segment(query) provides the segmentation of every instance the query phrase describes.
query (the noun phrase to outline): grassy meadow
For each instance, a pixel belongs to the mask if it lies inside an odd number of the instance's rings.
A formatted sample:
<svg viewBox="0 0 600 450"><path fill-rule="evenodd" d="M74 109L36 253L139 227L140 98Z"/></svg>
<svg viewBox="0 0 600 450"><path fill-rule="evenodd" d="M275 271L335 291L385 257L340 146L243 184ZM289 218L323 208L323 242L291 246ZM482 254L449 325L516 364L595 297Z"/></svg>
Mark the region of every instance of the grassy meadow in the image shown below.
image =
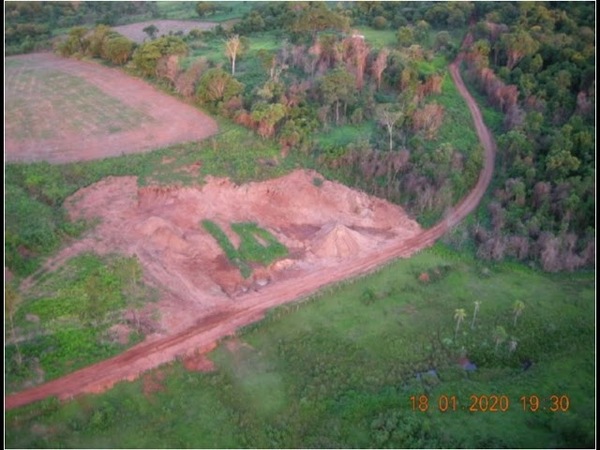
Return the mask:
<svg viewBox="0 0 600 450"><path fill-rule="evenodd" d="M47 381L120 353L143 339L146 330L129 322L129 332L121 342L110 330L113 325L126 323L121 311L143 307L147 302L158 299L156 293L142 283L141 267L135 258L116 256L101 258L93 254L82 254L73 258L55 272L42 274L24 298L19 298L11 321L7 321L19 332L12 334L13 327L6 325L5 364L5 388L7 392L22 390L33 380ZM7 295L17 292L8 288Z"/></svg>
<svg viewBox="0 0 600 450"><path fill-rule="evenodd" d="M225 340L210 356L217 368L211 373L187 372L179 362L158 369L135 382L124 382L102 395L82 397L62 405L53 399L7 412L5 441L8 447L155 447L242 447L311 448L315 447L444 448L585 448L594 446L594 278L592 273L551 276L510 264L484 265L438 245L407 260L396 261L374 274L331 289L303 303L286 305L271 311L263 321L240 330L236 337ZM481 399L472 412L472 396L506 396L508 403L502 411L490 411ZM519 398L538 395L543 405L535 412ZM456 362L465 354L478 369L467 373ZM550 412L552 394L563 398L562 410ZM456 309L465 309L466 315L457 330ZM524 306L515 323L514 303L519 299ZM428 408L422 412L419 397L428 396ZM444 396L454 397L455 406L445 407ZM498 339L496 328L501 326L507 334ZM473 323L474 301L481 302ZM428 273L429 282L418 280L423 273ZM149 380L154 380L154 389L148 389ZM532 363L526 371L523 362ZM511 341L518 342L511 352Z"/></svg>

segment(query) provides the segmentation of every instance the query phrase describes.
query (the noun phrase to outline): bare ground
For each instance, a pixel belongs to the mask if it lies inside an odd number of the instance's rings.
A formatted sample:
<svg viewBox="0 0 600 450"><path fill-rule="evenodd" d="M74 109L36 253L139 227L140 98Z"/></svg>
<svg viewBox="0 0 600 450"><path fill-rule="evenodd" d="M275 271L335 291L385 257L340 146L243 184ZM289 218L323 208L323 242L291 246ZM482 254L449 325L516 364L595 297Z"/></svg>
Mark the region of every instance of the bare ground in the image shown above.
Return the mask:
<svg viewBox="0 0 600 450"><path fill-rule="evenodd" d="M71 201L72 214L102 214L104 221L93 233L100 241L82 241L58 256L56 264L83 249L94 248L99 252L115 250L138 254L149 280L156 280L171 291L160 303L164 313L163 336L157 334L122 354L47 383L6 397L5 410L55 395L61 398L70 398L84 392L99 392L124 379L133 380L148 370L182 355L192 355L198 349L207 349L224 336L233 335L238 328L261 318L268 308L309 296L323 287L347 278L367 273L396 258L405 257L431 245L477 206L491 180L494 163L495 145L475 102L464 86L455 62L449 68L454 82L470 108L479 138L485 150L484 167L474 188L438 225L423 231L405 216L400 208L328 181L319 189L309 182L312 174L301 171L269 182L235 186L225 180L213 179L203 189L137 190L134 178L107 179L76 194ZM202 216L215 220L223 226L234 219L255 220L270 230L299 256L283 264L275 265L261 275L268 280L268 284L245 285L235 271L227 271L214 243L202 236L197 221ZM204 264L214 257L212 269ZM101 210L112 201L111 211Z"/></svg>
<svg viewBox="0 0 600 450"><path fill-rule="evenodd" d="M49 53L37 53L6 58L7 62L18 59L26 62L28 69L48 69L61 71L82 78L113 98L151 118L134 129L101 135L75 132L64 130L56 137L45 139L31 139L12 132L14 128L10 122L10 113L6 116L5 162L29 162L45 160L54 163L62 163L106 158L131 153L143 152L183 142L199 141L218 132L217 122L197 109L161 92L144 81L125 74L122 70L106 67L93 62L62 58ZM73 97L71 110L66 114L78 115L77 99ZM23 98L24 102L39 102L33 92L31 98ZM47 118L54 123L60 122L61 116ZM46 112L49 117L57 112L50 108ZM32 128L41 124L31 123ZM7 72L15 69L9 66Z"/></svg>
<svg viewBox="0 0 600 450"><path fill-rule="evenodd" d="M171 32L173 33L182 32L187 35L191 30L198 29L203 31L212 29L219 24L216 22L206 22L186 20L155 20L126 25L113 27L115 31L136 42L141 43L149 39L149 35L142 30L151 25L157 26L158 30L155 37L166 36Z"/></svg>

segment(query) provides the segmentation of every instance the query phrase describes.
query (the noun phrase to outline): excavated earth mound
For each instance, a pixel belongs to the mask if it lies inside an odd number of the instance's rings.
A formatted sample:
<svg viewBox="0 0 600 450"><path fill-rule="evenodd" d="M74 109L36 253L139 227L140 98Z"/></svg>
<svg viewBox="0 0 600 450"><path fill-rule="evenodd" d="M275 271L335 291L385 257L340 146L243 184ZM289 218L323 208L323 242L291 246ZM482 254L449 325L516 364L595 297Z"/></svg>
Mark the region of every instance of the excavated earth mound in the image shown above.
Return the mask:
<svg viewBox="0 0 600 450"><path fill-rule="evenodd" d="M117 252L137 256L143 267L146 281L160 289L162 296L158 306L162 313L160 332L170 334L193 324L200 318L232 303L239 304L247 293L267 288L272 283L334 268L341 262L378 251L384 247L412 237L421 232L420 226L408 217L401 207L334 182L324 181L319 187L314 184L317 172L298 170L280 178L267 181L237 185L226 179L208 177L204 185L195 187L138 187L136 177L110 177L77 192L64 203L72 219L99 220L99 224L82 240L65 249L49 264L49 269L82 251L94 251L101 254ZM290 250L288 256L265 267L255 265L252 278L244 279L237 267L230 263L215 240L202 226L203 219L210 219L219 225L235 246L239 246L239 236L231 230L231 223L254 222L271 233Z"/></svg>

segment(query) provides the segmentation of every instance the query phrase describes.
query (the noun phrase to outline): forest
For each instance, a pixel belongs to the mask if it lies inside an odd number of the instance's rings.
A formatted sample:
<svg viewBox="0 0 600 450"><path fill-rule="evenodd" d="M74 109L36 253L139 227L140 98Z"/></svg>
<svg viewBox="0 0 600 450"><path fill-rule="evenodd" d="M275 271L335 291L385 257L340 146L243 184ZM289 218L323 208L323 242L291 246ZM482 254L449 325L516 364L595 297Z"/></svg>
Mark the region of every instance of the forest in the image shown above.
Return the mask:
<svg viewBox="0 0 600 450"><path fill-rule="evenodd" d="M488 126L493 128L499 148L493 184L474 218L467 223L468 237L452 243L460 249L473 249L481 259L497 261L505 259L522 261L552 272L593 266L595 257L595 5L591 2L249 2L241 18L210 30L157 36L150 30L144 43L136 43L115 32L111 26L160 16L156 2L7 2L5 43L7 54L52 49L64 56L100 59L150 81L212 113L253 130L260 138L278 143L282 155L302 158L326 175L402 205L426 226L438 220L475 184L481 167L481 151L468 117L455 114L459 100L446 67L463 47L462 70L471 90L477 93L487 111ZM190 20L214 20L225 8L211 2L192 3ZM20 244L9 235L5 245L9 250Z"/></svg>

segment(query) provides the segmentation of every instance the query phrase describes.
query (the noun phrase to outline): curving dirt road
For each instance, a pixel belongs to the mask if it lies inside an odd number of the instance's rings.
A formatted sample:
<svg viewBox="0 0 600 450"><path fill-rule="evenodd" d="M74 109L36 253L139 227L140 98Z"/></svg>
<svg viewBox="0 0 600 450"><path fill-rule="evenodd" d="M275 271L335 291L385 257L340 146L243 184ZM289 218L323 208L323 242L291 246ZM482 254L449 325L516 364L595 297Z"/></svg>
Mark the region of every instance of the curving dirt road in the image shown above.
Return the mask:
<svg viewBox="0 0 600 450"><path fill-rule="evenodd" d="M489 130L485 127L479 109L459 76L458 60L448 67L454 82L467 103L472 115L477 133L485 151L484 167L474 188L440 223L408 240L393 242L380 252L340 264L330 271L314 273L301 279L289 279L273 285L262 291L246 295L238 305L223 309L199 322L178 334L148 342L144 342L117 356L39 386L5 397L5 410L31 403L52 396L66 399L82 393L103 391L121 380L133 380L143 372L173 359L173 355L182 355L194 349L210 350L217 340L233 333L240 327L259 320L267 310L279 305L312 295L323 287L347 278L367 273L392 260L410 255L429 246L477 207L491 180L494 164L495 144Z"/></svg>

